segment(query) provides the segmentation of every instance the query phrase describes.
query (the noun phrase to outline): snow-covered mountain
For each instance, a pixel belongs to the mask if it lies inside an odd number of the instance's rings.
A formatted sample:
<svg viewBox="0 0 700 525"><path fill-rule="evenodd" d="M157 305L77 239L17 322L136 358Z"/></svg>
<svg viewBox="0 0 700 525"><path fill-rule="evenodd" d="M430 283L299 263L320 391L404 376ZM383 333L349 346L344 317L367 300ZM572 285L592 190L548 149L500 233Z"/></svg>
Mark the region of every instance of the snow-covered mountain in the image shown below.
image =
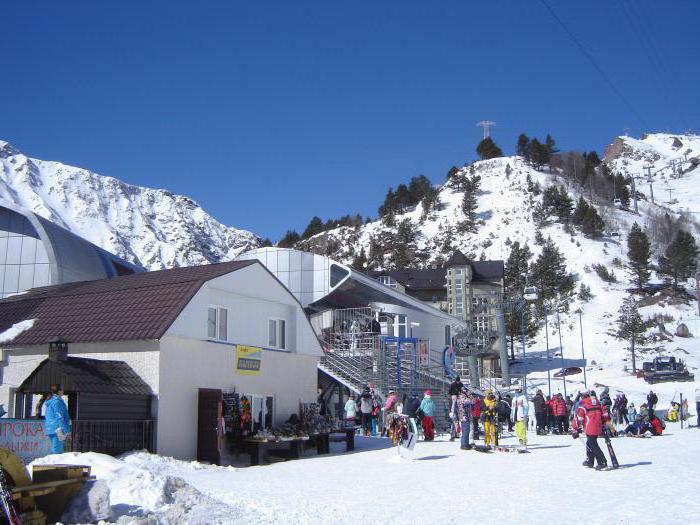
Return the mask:
<svg viewBox="0 0 700 525"><path fill-rule="evenodd" d="M90 171L56 162L40 160L28 157L5 141L0 141L0 198L30 210L89 240L104 249L150 269L156 269L230 260L242 252L257 247L261 240L251 232L225 226L217 221L190 198L164 190L145 188L127 184L115 178L102 176Z"/></svg>
<svg viewBox="0 0 700 525"><path fill-rule="evenodd" d="M667 169L653 175L658 186L657 198L666 184L675 189L672 204L659 197L651 204L647 184L638 180L639 214L605 202L592 202L607 225L603 238L591 239L576 230L567 232L562 223L554 222L540 228L535 226L533 211L543 197L530 190L537 184L542 191L554 184L565 187L575 202L581 196L590 200L589 193L558 171L538 171L519 157L507 157L477 162L462 169L462 173L482 176L477 211L482 222L475 233L460 233L459 225L465 218L461 208L463 194L448 183L439 188L440 208L424 214L421 204L396 216L396 225L408 219L416 236L416 264L424 266L440 265L456 248L476 258L506 260L513 241L528 245L536 258L542 248L534 241L539 230L545 238L550 236L566 259L567 269L575 276L577 291L584 285L589 286L594 297L588 303L575 298L569 312L561 317L563 349L566 357L579 357L581 350L581 329L576 311L581 308L587 359L597 364L598 370L592 374L596 381L610 381L622 387L645 388L643 383L620 372L631 364L625 343L611 336L620 306L630 287L627 269L627 234L635 221L645 228L656 217L666 213L677 218L679 212L689 209L700 211L700 169L694 159L700 155L700 136L657 134L639 140L619 136L607 150L605 161L614 172L633 175L647 160L654 160L657 170L674 159L683 158L682 173L673 174ZM663 332L658 327L652 330L655 342L637 356L638 364L662 351L685 358L694 369L700 365L700 319L697 315L697 302L669 300L659 296L640 302L640 313L647 319L662 313L666 320ZM389 251L382 252L397 236L398 228L377 220L355 228L343 227L321 233L297 244L299 248L326 254L349 265L363 251L371 260L373 255L380 254L373 262L381 268L391 264ZM616 275L617 283L604 282L593 269L593 264L602 264ZM674 336L675 326L682 321L686 323L695 336L688 339ZM698 215L688 214L687 227L698 237ZM529 351L544 351L545 335L543 329ZM550 347L558 346L558 333L550 319ZM654 263L664 244L655 242Z"/></svg>

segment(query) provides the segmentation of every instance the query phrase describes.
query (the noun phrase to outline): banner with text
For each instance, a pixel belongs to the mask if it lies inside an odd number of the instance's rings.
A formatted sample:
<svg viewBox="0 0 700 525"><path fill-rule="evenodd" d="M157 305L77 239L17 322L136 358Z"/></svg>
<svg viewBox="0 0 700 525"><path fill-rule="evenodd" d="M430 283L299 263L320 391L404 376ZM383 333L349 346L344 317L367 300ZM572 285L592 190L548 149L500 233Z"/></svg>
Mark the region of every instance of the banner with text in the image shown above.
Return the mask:
<svg viewBox="0 0 700 525"><path fill-rule="evenodd" d="M242 345L236 345L236 372L241 375L261 375L262 348Z"/></svg>
<svg viewBox="0 0 700 525"><path fill-rule="evenodd" d="M10 419L0 418L0 447L8 449L21 458L25 463L29 463L37 458L45 456L51 453L51 446L49 438L44 433L43 420L23 419Z"/></svg>

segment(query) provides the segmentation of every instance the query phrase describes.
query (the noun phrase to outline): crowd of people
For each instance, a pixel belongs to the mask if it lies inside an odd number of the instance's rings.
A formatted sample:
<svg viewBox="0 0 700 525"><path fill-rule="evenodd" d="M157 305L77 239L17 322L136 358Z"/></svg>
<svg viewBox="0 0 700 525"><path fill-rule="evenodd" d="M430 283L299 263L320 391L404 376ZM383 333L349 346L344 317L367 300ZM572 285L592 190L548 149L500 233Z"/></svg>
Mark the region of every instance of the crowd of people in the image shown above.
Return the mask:
<svg viewBox="0 0 700 525"><path fill-rule="evenodd" d="M520 447L527 448L528 424L537 435L558 434L585 435L587 456L583 466L601 468L607 467L607 461L597 441L601 435L643 437L662 435L666 426L663 420L676 421L689 417L687 398L682 404L673 400L665 416L660 418L657 414L658 397L652 390L638 409L620 390L613 398L607 386L598 393L594 390L581 391L575 396L558 393L546 397L539 388L529 400L520 387L513 392L472 391L463 384L457 375L448 390L450 441L459 438L461 448L467 450L472 448L478 439L483 438L485 447L496 446L498 438L506 429L517 436ZM434 419L437 408L428 389L421 399L414 397L400 399L394 391L389 391L387 398L382 404L371 387L367 386L356 400L352 395L345 405L345 417L348 422L359 422L365 434L392 436L393 420L402 417L419 421L425 442L435 439ZM695 391L696 409L700 414L700 388ZM532 410L535 418L529 417Z"/></svg>

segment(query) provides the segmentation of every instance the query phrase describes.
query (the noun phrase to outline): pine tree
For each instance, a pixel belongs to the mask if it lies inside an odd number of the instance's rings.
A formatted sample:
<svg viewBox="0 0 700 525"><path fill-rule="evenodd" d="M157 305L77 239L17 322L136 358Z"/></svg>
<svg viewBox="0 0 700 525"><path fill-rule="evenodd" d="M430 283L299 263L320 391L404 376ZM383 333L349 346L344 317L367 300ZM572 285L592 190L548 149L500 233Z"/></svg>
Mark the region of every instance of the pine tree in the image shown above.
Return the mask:
<svg viewBox="0 0 700 525"><path fill-rule="evenodd" d="M408 186L408 190L410 199L410 204L411 206L421 202L425 195L434 189L432 184L428 178L424 175L420 175L416 177L412 177Z"/></svg>
<svg viewBox="0 0 700 525"><path fill-rule="evenodd" d="M463 188L462 211L465 217L465 218L460 224L460 232L477 232L478 216L476 211L478 206L477 195L480 184L480 176L475 175L471 177L465 177Z"/></svg>
<svg viewBox="0 0 700 525"><path fill-rule="evenodd" d="M530 273L531 276L530 281L538 290L538 294L541 300L550 300L560 296L564 298L570 294L574 286L573 278L567 271L564 257L554 243L551 238L547 238L540 254L536 261L532 265Z"/></svg>
<svg viewBox="0 0 700 525"><path fill-rule="evenodd" d="M659 269L661 273L669 277L673 282L674 286L678 286L678 279L687 279L692 276L697 268L697 264L698 248L693 235L683 230L678 230L674 239L666 249L664 253L659 259Z"/></svg>
<svg viewBox="0 0 700 525"><path fill-rule="evenodd" d="M617 330L612 334L619 339L629 341L629 348L631 352L633 374L636 373L636 349L637 345L645 344L647 340L645 333L648 326L642 319L637 309L636 303L633 297L629 296L624 299L619 311L619 315L617 319Z"/></svg>
<svg viewBox="0 0 700 525"><path fill-rule="evenodd" d="M322 221L318 216L314 216L309 223L301 236L301 239L306 239L324 231L325 227Z"/></svg>
<svg viewBox="0 0 700 525"><path fill-rule="evenodd" d="M459 173L460 170L455 166L452 166L449 170L446 177L447 182L449 182L453 180L455 176Z"/></svg>
<svg viewBox="0 0 700 525"><path fill-rule="evenodd" d="M392 214L396 212L397 209L396 196L392 188L390 187L385 197L383 204L379 207L378 212L379 216L383 217L388 214Z"/></svg>
<svg viewBox="0 0 700 525"><path fill-rule="evenodd" d="M503 152L489 136L480 142L477 147L476 151L479 156L481 160L485 160L504 156L503 155Z"/></svg>
<svg viewBox="0 0 700 525"><path fill-rule="evenodd" d="M360 252L353 260L351 266L355 269L361 272L368 272L368 260L363 246L360 251Z"/></svg>
<svg viewBox="0 0 700 525"><path fill-rule="evenodd" d="M417 235L410 220L405 218L398 225L396 233L391 242L392 250L389 259L389 261L393 269L402 269L409 268L414 265L417 257L417 245L416 241Z"/></svg>
<svg viewBox="0 0 700 525"><path fill-rule="evenodd" d="M529 260L533 257L528 245L521 246L516 240L512 245L510 254L506 263L504 277L506 297L513 299L522 297L526 283L525 275L529 272ZM506 333L510 343L511 355L514 359L514 348L516 344L522 337L523 316L518 308L512 308L505 311ZM538 326L534 317L526 314L524 317L525 323L526 340L532 339L537 334Z"/></svg>
<svg viewBox="0 0 700 525"><path fill-rule="evenodd" d="M547 151L548 159L548 163L551 159L552 155L556 154L559 150L555 148L555 142L551 135L547 134L545 141L545 146Z"/></svg>
<svg viewBox="0 0 700 525"><path fill-rule="evenodd" d="M523 157L527 161L529 161L529 138L522 132L517 139L516 152L517 155Z"/></svg>
<svg viewBox="0 0 700 525"><path fill-rule="evenodd" d="M300 236L296 231L292 230L288 230L283 237L277 244L278 247L285 248L293 248L296 243L300 240Z"/></svg>
<svg viewBox="0 0 700 525"><path fill-rule="evenodd" d="M650 259L651 255L650 244L648 237L638 224L635 222L631 229L627 239L629 264L628 267L633 277L634 284L640 289L648 282L650 275Z"/></svg>
<svg viewBox="0 0 700 525"><path fill-rule="evenodd" d="M541 143L537 138L533 138L530 142L529 149L529 159L536 169L540 169L549 162L549 156L547 146Z"/></svg>

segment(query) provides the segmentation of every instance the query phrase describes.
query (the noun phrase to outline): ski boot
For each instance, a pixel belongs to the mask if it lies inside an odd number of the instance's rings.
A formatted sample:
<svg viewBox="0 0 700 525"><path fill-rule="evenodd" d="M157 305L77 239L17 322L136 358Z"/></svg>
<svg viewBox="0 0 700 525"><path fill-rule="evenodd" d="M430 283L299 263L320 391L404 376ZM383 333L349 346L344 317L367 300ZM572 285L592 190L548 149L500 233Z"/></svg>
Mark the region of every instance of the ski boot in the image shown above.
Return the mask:
<svg viewBox="0 0 700 525"><path fill-rule="evenodd" d="M595 466L595 470L599 471L602 470L607 469L608 466L607 463L602 463L604 464L599 464Z"/></svg>
<svg viewBox="0 0 700 525"><path fill-rule="evenodd" d="M581 464L585 467L589 468L593 468L593 463L588 461L585 461Z"/></svg>

